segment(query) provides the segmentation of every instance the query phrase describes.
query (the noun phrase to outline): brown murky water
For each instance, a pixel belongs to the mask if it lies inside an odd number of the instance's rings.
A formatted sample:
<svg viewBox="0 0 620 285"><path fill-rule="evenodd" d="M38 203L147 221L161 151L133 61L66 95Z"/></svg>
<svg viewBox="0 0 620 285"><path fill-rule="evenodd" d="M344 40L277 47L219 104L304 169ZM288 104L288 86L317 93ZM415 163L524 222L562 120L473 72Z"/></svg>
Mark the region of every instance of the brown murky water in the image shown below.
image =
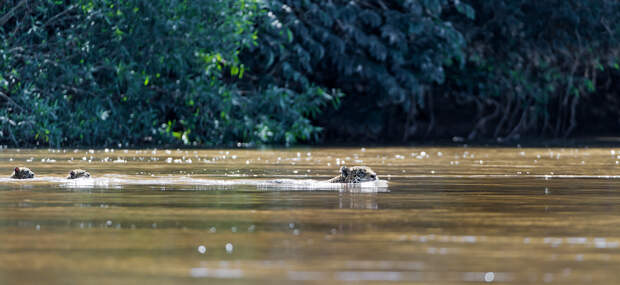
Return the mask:
<svg viewBox="0 0 620 285"><path fill-rule="evenodd" d="M334 283L444 283L449 284L494 282L498 283L617 284L620 278L620 149L421 148L307 148L268 150L49 150L0 150L0 168L8 176L14 166L27 165L37 173L36 179L27 181L0 179L0 284L72 284L97 283L125 284L242 283ZM341 164L371 166L388 187L327 187L317 181L334 176ZM72 168L87 168L95 178L76 182L63 179ZM288 181L276 187L260 186L270 179L284 179Z"/></svg>

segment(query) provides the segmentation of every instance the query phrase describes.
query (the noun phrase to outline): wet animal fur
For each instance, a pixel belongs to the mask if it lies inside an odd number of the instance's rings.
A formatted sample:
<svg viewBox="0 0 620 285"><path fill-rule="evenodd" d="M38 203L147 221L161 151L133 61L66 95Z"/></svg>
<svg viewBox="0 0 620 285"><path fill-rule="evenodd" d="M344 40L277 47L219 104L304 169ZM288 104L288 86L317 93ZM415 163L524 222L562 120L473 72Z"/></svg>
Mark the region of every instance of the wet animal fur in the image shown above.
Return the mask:
<svg viewBox="0 0 620 285"><path fill-rule="evenodd" d="M9 177L15 179L29 179L34 178L35 173L28 168L24 167L15 167L14 170L13 174Z"/></svg>
<svg viewBox="0 0 620 285"><path fill-rule="evenodd" d="M75 169L71 171L70 172L67 178L68 179L75 179L85 177L83 178L88 178L90 177L90 173L88 171L81 169Z"/></svg>
<svg viewBox="0 0 620 285"><path fill-rule="evenodd" d="M375 172L371 168L364 166L358 166L350 167L342 166L340 169L340 175L328 180L327 182L332 183L358 183L377 180L378 178Z"/></svg>

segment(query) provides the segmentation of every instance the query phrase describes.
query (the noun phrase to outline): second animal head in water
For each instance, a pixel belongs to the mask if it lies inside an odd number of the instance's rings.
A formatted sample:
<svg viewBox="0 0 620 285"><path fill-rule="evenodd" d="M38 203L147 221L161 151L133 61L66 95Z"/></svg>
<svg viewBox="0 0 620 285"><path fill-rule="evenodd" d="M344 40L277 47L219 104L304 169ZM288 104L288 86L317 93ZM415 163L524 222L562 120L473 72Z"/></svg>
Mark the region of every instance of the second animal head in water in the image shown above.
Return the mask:
<svg viewBox="0 0 620 285"><path fill-rule="evenodd" d="M88 178L91 176L89 172L85 170L81 169L75 169L71 171L70 172L67 178L68 179L87 178Z"/></svg>

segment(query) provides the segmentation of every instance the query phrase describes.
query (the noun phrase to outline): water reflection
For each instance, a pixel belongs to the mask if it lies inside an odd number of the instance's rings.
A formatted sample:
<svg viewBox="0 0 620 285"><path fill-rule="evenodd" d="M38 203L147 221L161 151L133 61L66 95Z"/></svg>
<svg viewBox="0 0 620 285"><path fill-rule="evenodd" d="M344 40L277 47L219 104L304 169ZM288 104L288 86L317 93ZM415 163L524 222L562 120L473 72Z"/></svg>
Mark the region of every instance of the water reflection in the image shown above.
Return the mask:
<svg viewBox="0 0 620 285"><path fill-rule="evenodd" d="M340 209L374 209L372 210L378 209L377 197L376 193L364 194L356 193L346 195L338 195L338 201L339 201L338 205Z"/></svg>
<svg viewBox="0 0 620 285"><path fill-rule="evenodd" d="M25 182L0 177L0 275L0 284L41 283L49 284L90 283L96 279L102 283L203 283L211 280L263 284L309 281L321 284L407 282L435 283L508 282L519 284L547 282L613 284L620 282L616 269L620 263L620 170L617 163L620 151L612 149L366 148L234 150L0 150L0 165L8 175L14 165L26 165L37 173L37 178ZM387 187L326 185L320 183L336 175L340 165L369 165L387 182ZM95 177L90 180L69 181L64 179L68 171L75 168L87 169ZM289 183L272 183L275 179Z"/></svg>

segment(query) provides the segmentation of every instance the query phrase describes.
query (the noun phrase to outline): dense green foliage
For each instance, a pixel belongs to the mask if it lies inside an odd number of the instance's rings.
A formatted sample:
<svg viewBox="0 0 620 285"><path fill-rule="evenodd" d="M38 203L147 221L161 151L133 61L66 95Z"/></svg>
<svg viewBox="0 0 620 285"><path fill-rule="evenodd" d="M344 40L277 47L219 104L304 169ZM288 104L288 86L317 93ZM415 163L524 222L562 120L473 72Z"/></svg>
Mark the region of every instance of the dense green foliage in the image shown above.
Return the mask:
<svg viewBox="0 0 620 285"><path fill-rule="evenodd" d="M620 125L616 118L619 105L615 96L617 88L613 79L618 78L620 22L620 4L616 1L476 1L311 1L269 1L272 15L294 39L292 43L280 40L288 54L275 51L276 64L289 64L316 84L340 88L346 95L339 110L330 111L315 123L326 126L328 139L355 141L363 140L398 141L428 137L517 138L523 135L565 136L573 133L580 124L586 131L592 127L588 124L605 125L597 131L620 130ZM592 123L593 117L602 122Z"/></svg>
<svg viewBox="0 0 620 285"><path fill-rule="evenodd" d="M617 89L620 76L620 3L611 0L571 1L395 0L391 1L229 0L212 1L146 0L116 1L109 0L43 1L11 0L0 3L0 143L19 145L99 145L188 144L204 146L232 145L238 142L255 144L333 141L404 141L426 137L515 138L525 135L562 136L592 130L599 132L619 130Z"/></svg>
<svg viewBox="0 0 620 285"><path fill-rule="evenodd" d="M256 44L257 37L253 22L260 9L255 1L209 1L137 0L132 1L86 0L74 1L69 5L63 1L42 1L6 1L0 10L1 36L0 92L6 103L0 114L3 141L17 144L32 143L57 146L65 144L90 145L104 145L157 143L190 144L207 146L231 144L237 142L278 143L293 143L297 140L308 140L319 131L308 119L333 98L327 93L310 85L293 90L277 82L239 86L244 79L245 67L238 57L240 50Z"/></svg>
<svg viewBox="0 0 620 285"><path fill-rule="evenodd" d="M468 1L477 12L475 21L459 21L457 25L467 39L467 67L460 69L451 69L448 73L449 81L440 89L456 98L471 102L476 116L468 120L475 123L468 134L470 138L482 137L515 138L524 134L533 135L568 136L581 126L583 132L592 127L598 132L620 130L617 118L620 107L618 103L618 85L612 81L620 79L620 2L611 0L597 1L573 1L555 0L545 1L511 0L487 1Z"/></svg>
<svg viewBox="0 0 620 285"><path fill-rule="evenodd" d="M460 66L464 61L463 47L465 43L462 36L451 23L441 19L442 11L453 4L446 0L423 1L328 1L272 0L266 7L269 12L263 21L269 26L259 31L261 42L258 46L258 52L269 61L263 72L269 72L280 78L292 77L343 90L347 96L341 110L329 114L319 124L326 124L331 131L348 138L379 138L385 126L390 124L394 107L402 108L406 112L415 111L417 106L425 106L425 95L434 85L443 83L445 79L444 66L453 64ZM473 19L474 13L470 6L460 3L455 8L465 16Z"/></svg>

